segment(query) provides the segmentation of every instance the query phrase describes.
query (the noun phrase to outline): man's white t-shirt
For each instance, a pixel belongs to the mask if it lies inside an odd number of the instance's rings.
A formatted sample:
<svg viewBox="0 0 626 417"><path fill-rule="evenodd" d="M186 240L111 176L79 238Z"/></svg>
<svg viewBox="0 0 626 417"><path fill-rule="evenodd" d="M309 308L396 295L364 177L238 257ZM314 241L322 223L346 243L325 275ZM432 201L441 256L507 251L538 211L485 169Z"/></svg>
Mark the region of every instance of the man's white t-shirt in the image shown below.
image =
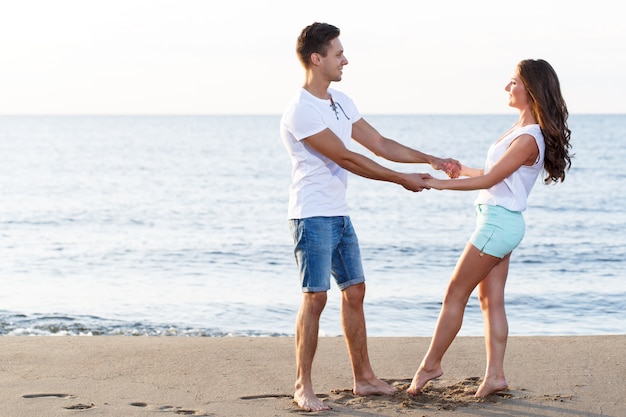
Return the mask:
<svg viewBox="0 0 626 417"><path fill-rule="evenodd" d="M328 217L349 215L346 199L348 172L334 162L307 146L303 140L328 128L342 140L347 148L351 144L352 124L362 118L353 101L346 95L334 89L327 89L333 99L320 99L302 88L290 102L282 115L280 129L282 141L288 152L292 163L292 177L289 193L288 219L299 219L318 216Z"/></svg>
<svg viewBox="0 0 626 417"><path fill-rule="evenodd" d="M542 172L545 152L545 143L543 134L538 124L531 124L513 130L501 139L490 146L484 170L485 175L499 161L515 139L524 134L530 134L535 140L539 150L538 158L532 166L523 165L506 178L501 182L488 189L480 190L479 194L475 202L476 204L498 205L512 211L522 211L526 210L528 197L537 179L540 172Z"/></svg>

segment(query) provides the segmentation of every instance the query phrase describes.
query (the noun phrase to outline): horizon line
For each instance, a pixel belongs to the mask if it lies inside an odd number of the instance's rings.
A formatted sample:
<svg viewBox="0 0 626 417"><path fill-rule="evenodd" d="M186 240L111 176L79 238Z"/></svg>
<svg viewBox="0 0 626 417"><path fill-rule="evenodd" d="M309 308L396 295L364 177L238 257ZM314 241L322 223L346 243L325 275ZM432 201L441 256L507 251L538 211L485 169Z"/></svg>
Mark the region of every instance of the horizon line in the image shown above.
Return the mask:
<svg viewBox="0 0 626 417"><path fill-rule="evenodd" d="M271 117L281 116L283 113L0 113L0 117L200 117L204 116L217 117L229 117L233 116L252 117L266 116ZM516 113L458 113L453 112L449 113L361 113L361 116L516 116ZM568 116L625 116L626 112L622 113L618 112L586 112L574 113L570 112Z"/></svg>

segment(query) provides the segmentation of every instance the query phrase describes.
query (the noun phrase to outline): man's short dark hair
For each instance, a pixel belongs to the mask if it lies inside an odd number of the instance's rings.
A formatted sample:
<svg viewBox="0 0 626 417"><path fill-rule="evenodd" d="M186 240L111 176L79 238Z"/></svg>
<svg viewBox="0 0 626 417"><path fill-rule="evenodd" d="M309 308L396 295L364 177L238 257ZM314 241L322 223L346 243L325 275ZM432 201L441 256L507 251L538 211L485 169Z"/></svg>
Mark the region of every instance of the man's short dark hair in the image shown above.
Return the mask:
<svg viewBox="0 0 626 417"><path fill-rule="evenodd" d="M310 66L310 56L314 53L318 53L323 56L326 56L330 42L340 36L340 30L335 26L325 23L316 22L303 29L297 41L296 50L299 60L306 69Z"/></svg>

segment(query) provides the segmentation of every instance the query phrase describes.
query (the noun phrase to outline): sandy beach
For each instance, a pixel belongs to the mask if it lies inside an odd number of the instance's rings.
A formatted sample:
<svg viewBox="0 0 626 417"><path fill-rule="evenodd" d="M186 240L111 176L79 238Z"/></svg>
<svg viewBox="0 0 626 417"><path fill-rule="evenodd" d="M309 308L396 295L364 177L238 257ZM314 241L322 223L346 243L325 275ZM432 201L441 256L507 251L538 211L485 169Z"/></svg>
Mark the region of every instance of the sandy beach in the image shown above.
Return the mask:
<svg viewBox="0 0 626 417"><path fill-rule="evenodd" d="M271 417L304 414L363 417L378 416L511 416L546 417L555 416L626 417L626 335L605 336L527 337L510 337L505 364L510 390L480 400L473 397L484 369L484 350L482 337L465 337L456 339L444 360L444 375L426 386L420 395L410 398L405 391L430 338L378 337L369 339L370 356L377 375L400 389L394 396L359 397L351 393L351 374L343 338L321 338L314 366L315 391L332 409L318 414L302 412L292 402L294 370L294 339L289 337L263 338L209 338L108 336L92 337L0 337L0 417L34 417L70 416L82 413L92 416L165 416L170 415Z"/></svg>

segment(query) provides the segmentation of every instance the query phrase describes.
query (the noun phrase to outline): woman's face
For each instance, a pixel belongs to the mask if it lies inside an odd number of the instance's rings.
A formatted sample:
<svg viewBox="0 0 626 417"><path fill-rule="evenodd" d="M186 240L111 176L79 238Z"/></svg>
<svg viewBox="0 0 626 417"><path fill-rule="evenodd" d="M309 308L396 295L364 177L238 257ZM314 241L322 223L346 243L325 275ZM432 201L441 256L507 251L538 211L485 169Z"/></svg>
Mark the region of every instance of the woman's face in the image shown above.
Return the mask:
<svg viewBox="0 0 626 417"><path fill-rule="evenodd" d="M509 94L509 106L520 110L527 106L528 100L528 92L519 76L520 75L516 72L512 77L510 81L506 86L505 89Z"/></svg>

